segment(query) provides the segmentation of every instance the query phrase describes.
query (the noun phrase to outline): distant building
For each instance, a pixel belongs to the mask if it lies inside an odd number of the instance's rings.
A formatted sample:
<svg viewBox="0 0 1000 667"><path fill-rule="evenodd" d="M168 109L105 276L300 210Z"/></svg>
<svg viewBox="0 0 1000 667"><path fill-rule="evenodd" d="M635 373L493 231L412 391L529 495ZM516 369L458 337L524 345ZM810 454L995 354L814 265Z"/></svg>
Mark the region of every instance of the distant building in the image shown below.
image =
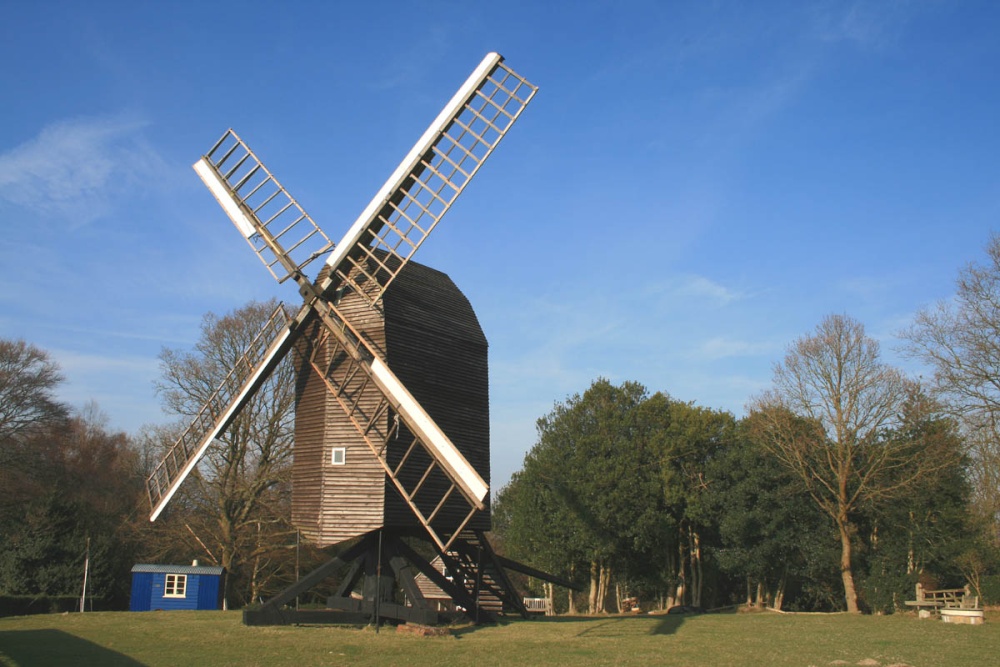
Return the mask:
<svg viewBox="0 0 1000 667"><path fill-rule="evenodd" d="M199 566L195 560L191 566L151 564L136 564L132 569L132 582L130 604L130 611L171 610L188 609L193 610L216 609L222 608L224 588L223 584L224 568L216 566Z"/></svg>

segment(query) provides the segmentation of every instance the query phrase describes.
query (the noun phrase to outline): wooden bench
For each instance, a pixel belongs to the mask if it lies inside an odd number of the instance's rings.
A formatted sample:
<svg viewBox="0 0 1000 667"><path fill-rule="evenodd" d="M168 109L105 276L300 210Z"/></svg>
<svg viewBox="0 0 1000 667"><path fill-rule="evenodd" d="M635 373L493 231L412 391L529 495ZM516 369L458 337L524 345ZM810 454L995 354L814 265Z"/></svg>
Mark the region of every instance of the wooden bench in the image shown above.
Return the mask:
<svg viewBox="0 0 1000 667"><path fill-rule="evenodd" d="M944 610L956 610L979 611L979 616L982 617L978 596L972 595L968 584L962 589L951 589L925 590L921 584L916 583L916 600L910 601L905 601L905 605L916 608L920 618L927 618L936 613L940 614ZM949 617L965 617L963 614L949 614Z"/></svg>
<svg viewBox="0 0 1000 667"><path fill-rule="evenodd" d="M535 613L547 615L552 615L552 610L550 604L550 600L547 598L532 598L524 597L523 602L526 610L530 613Z"/></svg>

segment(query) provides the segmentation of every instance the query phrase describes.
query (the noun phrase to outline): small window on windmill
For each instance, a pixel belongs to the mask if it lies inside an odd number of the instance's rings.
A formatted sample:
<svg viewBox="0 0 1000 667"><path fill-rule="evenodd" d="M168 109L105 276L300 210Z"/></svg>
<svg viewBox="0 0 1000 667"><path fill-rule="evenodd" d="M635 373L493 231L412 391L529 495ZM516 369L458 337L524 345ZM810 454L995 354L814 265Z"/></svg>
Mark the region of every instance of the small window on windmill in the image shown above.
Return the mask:
<svg viewBox="0 0 1000 667"><path fill-rule="evenodd" d="M331 450L331 457L330 461L332 465L344 465L346 460L346 447L333 447Z"/></svg>

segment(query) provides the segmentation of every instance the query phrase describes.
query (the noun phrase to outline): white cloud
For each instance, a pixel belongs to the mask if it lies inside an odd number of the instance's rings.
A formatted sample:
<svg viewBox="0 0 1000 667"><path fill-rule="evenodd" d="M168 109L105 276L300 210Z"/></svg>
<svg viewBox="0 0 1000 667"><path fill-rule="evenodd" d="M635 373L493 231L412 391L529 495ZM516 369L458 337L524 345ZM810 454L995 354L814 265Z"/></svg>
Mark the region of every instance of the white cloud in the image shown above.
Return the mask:
<svg viewBox="0 0 1000 667"><path fill-rule="evenodd" d="M724 286L707 278L700 276L688 276L683 279L676 292L681 295L699 298L707 298L724 305L732 302L738 299L740 295Z"/></svg>
<svg viewBox="0 0 1000 667"><path fill-rule="evenodd" d="M42 214L68 220L74 228L106 215L111 210L114 199L138 183L147 182L164 171L163 160L145 141L141 134L144 123L135 119L102 117L67 120L48 125L33 139L0 154L0 198Z"/></svg>
<svg viewBox="0 0 1000 667"><path fill-rule="evenodd" d="M154 378L159 375L159 360L155 358L114 356L82 353L61 349L53 349L52 354L57 360L62 370L67 377L73 377L79 374L98 373L106 373L110 375L140 376Z"/></svg>
<svg viewBox="0 0 1000 667"><path fill-rule="evenodd" d="M771 354L776 350L774 346L766 343L738 340L722 336L717 336L705 341L699 346L698 351L700 358L714 360L723 358L756 356Z"/></svg>
<svg viewBox="0 0 1000 667"><path fill-rule="evenodd" d="M691 299L702 301L707 300L719 305L726 305L742 299L744 295L708 278L698 275L685 275L651 286L648 291L650 295L659 295L672 299L684 300Z"/></svg>
<svg viewBox="0 0 1000 667"><path fill-rule="evenodd" d="M873 3L857 1L849 5L835 3L818 11L816 18L819 38L827 42L845 42L863 49L880 49L891 48L899 39L904 29L911 21L915 14L935 10L934 3L890 2Z"/></svg>

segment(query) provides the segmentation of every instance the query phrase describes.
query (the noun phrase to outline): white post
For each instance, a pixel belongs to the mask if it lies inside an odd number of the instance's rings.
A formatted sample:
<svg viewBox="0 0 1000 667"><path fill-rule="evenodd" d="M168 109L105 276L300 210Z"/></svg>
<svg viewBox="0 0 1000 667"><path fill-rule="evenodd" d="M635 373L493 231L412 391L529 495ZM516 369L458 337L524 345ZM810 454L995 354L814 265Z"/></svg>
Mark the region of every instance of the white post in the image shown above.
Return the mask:
<svg viewBox="0 0 1000 667"><path fill-rule="evenodd" d="M82 614L85 610L85 606L87 583L89 571L89 557L90 539L88 535L86 541L85 564L82 591L80 603L80 611Z"/></svg>

